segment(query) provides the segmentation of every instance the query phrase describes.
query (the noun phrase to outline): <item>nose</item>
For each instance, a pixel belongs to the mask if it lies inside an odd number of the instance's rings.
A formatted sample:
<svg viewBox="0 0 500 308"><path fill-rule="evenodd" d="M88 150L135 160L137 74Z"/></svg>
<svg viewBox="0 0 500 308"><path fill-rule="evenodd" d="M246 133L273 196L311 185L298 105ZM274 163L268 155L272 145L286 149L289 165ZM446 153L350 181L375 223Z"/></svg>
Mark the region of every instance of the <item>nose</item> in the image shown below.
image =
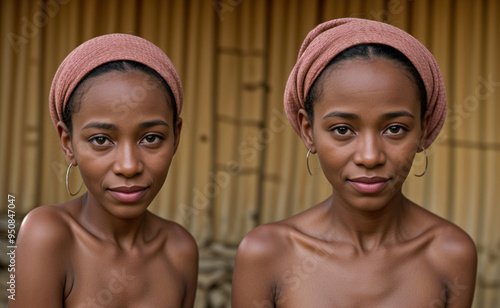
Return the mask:
<svg viewBox="0 0 500 308"><path fill-rule="evenodd" d="M373 134L362 136L361 138L358 138L356 146L357 148L353 159L355 164L363 166L369 169L385 164L386 160L386 156L383 147L382 141Z"/></svg>
<svg viewBox="0 0 500 308"><path fill-rule="evenodd" d="M134 175L142 173L144 169L144 165L141 158L140 151L135 144L129 143L122 143L116 150L116 156L115 161L113 165L113 172L118 175L122 175L126 177L133 177Z"/></svg>

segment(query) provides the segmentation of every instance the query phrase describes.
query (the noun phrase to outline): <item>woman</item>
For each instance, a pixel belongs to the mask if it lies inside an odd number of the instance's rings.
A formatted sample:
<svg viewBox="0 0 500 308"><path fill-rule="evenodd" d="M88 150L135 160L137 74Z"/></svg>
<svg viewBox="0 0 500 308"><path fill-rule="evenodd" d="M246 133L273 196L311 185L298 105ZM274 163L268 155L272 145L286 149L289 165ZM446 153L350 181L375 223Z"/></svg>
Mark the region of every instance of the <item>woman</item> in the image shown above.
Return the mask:
<svg viewBox="0 0 500 308"><path fill-rule="evenodd" d="M473 299L477 259L475 245L466 233L451 223L431 213L404 197L402 187L417 152L424 152L437 136L445 120L446 106L444 83L435 59L425 47L406 32L384 23L359 19L345 18L323 23L310 32L303 43L298 60L289 78L285 92L285 108L289 120L308 150L307 159L312 152L317 154L322 170L332 187L332 196L307 211L282 221L259 226L246 236L239 247L235 265L232 299L233 307L470 307Z"/></svg>
<svg viewBox="0 0 500 308"><path fill-rule="evenodd" d="M50 111L53 123L59 135L62 148L69 165L66 180L67 189L72 196L78 193L73 185L68 185L68 174L71 168L78 166L87 191L83 195L62 204L38 207L29 213L23 222L18 239L16 275L16 297L9 305L22 307L193 307L197 281L198 253L196 243L190 234L178 224L163 219L146 210L163 185L173 156L178 146L182 123L180 116L183 95L181 83L173 64L161 49L142 38L125 34L110 34L91 39L78 47L63 61L54 78L50 93Z"/></svg>

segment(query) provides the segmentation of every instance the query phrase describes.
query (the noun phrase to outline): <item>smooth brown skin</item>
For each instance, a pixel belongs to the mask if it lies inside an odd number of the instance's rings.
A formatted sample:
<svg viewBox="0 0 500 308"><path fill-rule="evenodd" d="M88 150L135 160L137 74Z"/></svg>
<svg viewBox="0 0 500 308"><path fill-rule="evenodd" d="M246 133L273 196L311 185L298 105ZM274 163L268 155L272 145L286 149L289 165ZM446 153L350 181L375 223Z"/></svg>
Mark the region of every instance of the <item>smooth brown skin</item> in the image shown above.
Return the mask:
<svg viewBox="0 0 500 308"><path fill-rule="evenodd" d="M332 67L334 73L326 72L322 94L314 106L314 125L310 122L304 110L298 113L304 145L318 155L324 174L332 186L332 196L307 211L282 221L259 226L245 237L238 250L233 278L232 307L471 307L474 292L477 257L474 243L468 235L458 227L420 207L403 196L401 188L407 176L415 154L424 140L426 125L420 121L420 105L415 84L407 73L398 64L385 59L349 60ZM388 182L377 192L359 191L353 184L359 177L381 177Z"/></svg>
<svg viewBox="0 0 500 308"><path fill-rule="evenodd" d="M22 224L18 240L16 271L16 300L9 303L11 307L193 307L197 281L198 261L198 251L195 241L189 233L179 225L156 216L146 209L164 183L173 156L178 146L181 127L180 118L174 135L173 114L162 86L151 87L143 82L148 78L143 73L135 72L112 72L92 79L90 88L83 97L81 110L72 116L73 134L72 139L62 121L57 126L63 150L68 162L79 165L81 175L88 190L83 196L59 205L39 207L30 212ZM123 202L114 197L109 190L117 187L134 185L146 187L142 196L133 202Z"/></svg>

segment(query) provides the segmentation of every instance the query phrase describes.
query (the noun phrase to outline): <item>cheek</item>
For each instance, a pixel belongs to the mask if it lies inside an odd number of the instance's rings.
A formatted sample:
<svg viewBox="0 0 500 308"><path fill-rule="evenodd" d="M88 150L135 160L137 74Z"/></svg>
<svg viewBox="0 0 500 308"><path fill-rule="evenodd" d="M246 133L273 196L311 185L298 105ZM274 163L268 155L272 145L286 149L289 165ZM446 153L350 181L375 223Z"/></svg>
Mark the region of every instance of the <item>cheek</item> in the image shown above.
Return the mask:
<svg viewBox="0 0 500 308"><path fill-rule="evenodd" d="M347 165L349 161L351 156L349 147L335 146L331 144L324 142L316 142L317 156L317 160L321 166L326 178L331 182L336 179L339 179L342 174L342 169Z"/></svg>
<svg viewBox="0 0 500 308"><path fill-rule="evenodd" d="M96 151L91 147L90 143L82 141L76 141L78 142L73 142L73 147L75 151L75 155L78 162L82 161L87 160L90 158L96 157L97 155Z"/></svg>
<svg viewBox="0 0 500 308"><path fill-rule="evenodd" d="M80 173L86 184L91 186L99 183L104 173L103 171L108 169L110 164L109 159L103 159L99 153L92 149L90 144L86 142L74 142L75 155L80 171Z"/></svg>
<svg viewBox="0 0 500 308"><path fill-rule="evenodd" d="M89 164L89 160L83 161L79 164L79 168L81 179L89 191L94 193L100 190L104 179L105 172L103 172L103 168L99 165L94 163L90 163Z"/></svg>
<svg viewBox="0 0 500 308"><path fill-rule="evenodd" d="M145 159L145 163L152 174L157 177L165 177L169 169L173 156L173 147L173 146L165 147L164 151L160 151L155 153L149 153Z"/></svg>
<svg viewBox="0 0 500 308"><path fill-rule="evenodd" d="M171 163L172 157L171 155L167 155L163 154L165 155L156 155L151 157L147 160L147 164L149 168L150 172L156 175L161 175L167 172Z"/></svg>
<svg viewBox="0 0 500 308"><path fill-rule="evenodd" d="M332 186L335 186L342 181L342 174L343 174L342 170L344 166L337 163L335 159L332 159L332 157L319 157L319 159L321 166L321 171L318 167L317 172L323 171L322 172L325 177Z"/></svg>
<svg viewBox="0 0 500 308"><path fill-rule="evenodd" d="M391 154L390 159L393 163L394 168L399 179L404 181L408 175L411 169L413 161L416 151L413 146L407 146L403 148L400 147L396 150L390 151Z"/></svg>

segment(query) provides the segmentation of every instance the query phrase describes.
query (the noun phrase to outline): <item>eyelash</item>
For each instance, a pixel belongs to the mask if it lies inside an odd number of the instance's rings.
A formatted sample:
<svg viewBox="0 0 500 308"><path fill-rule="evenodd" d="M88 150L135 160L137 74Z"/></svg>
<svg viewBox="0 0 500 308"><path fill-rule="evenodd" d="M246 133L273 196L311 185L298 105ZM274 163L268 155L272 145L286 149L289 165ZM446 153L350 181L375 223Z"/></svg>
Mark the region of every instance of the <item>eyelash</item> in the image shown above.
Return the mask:
<svg viewBox="0 0 500 308"><path fill-rule="evenodd" d="M384 131L384 133L388 132L391 128L395 128L399 131L395 133L391 133L389 132L390 135L399 135L408 131L408 130L409 129L404 126L396 124L395 124L388 126Z"/></svg>
<svg viewBox="0 0 500 308"><path fill-rule="evenodd" d="M343 137L348 136L349 131L354 134L353 130L347 126L345 125L339 125L341 126L336 126L331 128L330 131L331 132L338 136ZM342 135L339 130L341 129L345 129L348 130L344 133Z"/></svg>
<svg viewBox="0 0 500 308"><path fill-rule="evenodd" d="M142 138L140 142L143 143L143 142L147 145L154 145L166 139L162 136L158 134L147 134ZM96 146L100 147L107 146L106 142L108 142L112 143L112 141L106 136L101 135L97 135L92 137L88 139L88 142ZM152 137L154 137L155 138L153 142L147 142L145 138ZM97 140L102 138L103 139L104 139L102 144L98 143Z"/></svg>
<svg viewBox="0 0 500 308"><path fill-rule="evenodd" d="M156 144L166 139L162 136L158 134L149 134L145 136L141 139L141 142L146 140L146 138L151 137L155 137L155 141L151 142L144 142L147 144Z"/></svg>
<svg viewBox="0 0 500 308"><path fill-rule="evenodd" d="M90 141L88 142L96 146L105 146L106 141L111 142L109 138L105 136L99 135L91 137L88 141ZM97 143L96 139L100 139L103 138L104 140L105 141L101 144Z"/></svg>
<svg viewBox="0 0 500 308"><path fill-rule="evenodd" d="M383 132L393 136L397 136L408 131L408 128L402 125L398 124L394 124L387 126L387 127ZM341 126L336 126L331 128L330 131L336 135L341 137L345 137L350 136L349 132L350 132L355 135L355 132L349 127L345 125L339 125ZM398 129L397 130L397 131L398 132L392 133L388 131L392 128ZM346 129L345 133L340 133L339 129Z"/></svg>

